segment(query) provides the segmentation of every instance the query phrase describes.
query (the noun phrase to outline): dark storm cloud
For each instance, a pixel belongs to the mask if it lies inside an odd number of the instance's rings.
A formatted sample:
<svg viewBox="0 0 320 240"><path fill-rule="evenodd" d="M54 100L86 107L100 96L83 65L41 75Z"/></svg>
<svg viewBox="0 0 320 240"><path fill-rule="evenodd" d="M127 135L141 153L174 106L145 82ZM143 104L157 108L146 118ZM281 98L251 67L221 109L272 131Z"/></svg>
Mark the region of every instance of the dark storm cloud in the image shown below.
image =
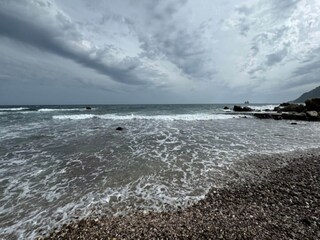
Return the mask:
<svg viewBox="0 0 320 240"><path fill-rule="evenodd" d="M63 18L57 14L57 19L62 24L62 28L58 29L51 28L47 26L42 26L38 23L34 23L28 19L24 20L16 16L10 15L5 12L0 10L0 35L31 45L39 49L53 53L65 58L70 59L84 66L95 70L100 73L109 77L116 81L127 84L143 84L145 82L135 75L133 71L140 65L139 60L133 58L127 67L126 63L122 63L118 66L109 66L104 63L98 58L90 58L89 53L70 46L64 39L65 31L69 31L73 36L73 38L77 37L79 41L80 37L74 32L74 26L70 26L70 23L65 23Z"/></svg>

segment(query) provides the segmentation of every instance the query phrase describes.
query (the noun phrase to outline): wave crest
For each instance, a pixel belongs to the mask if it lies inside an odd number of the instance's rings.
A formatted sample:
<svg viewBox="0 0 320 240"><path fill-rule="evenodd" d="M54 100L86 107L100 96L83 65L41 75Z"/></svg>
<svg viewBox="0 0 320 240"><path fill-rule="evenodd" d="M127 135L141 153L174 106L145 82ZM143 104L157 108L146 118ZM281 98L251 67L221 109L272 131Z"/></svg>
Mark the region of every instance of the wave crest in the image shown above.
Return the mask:
<svg viewBox="0 0 320 240"><path fill-rule="evenodd" d="M103 115L87 114L78 114L76 115L59 115L53 116L53 119L64 120L82 120L95 118L109 120L152 120L171 121L175 121L179 120L186 121L198 121L219 120L237 118L244 117L244 115L214 114L189 114L167 115L125 115L107 114Z"/></svg>

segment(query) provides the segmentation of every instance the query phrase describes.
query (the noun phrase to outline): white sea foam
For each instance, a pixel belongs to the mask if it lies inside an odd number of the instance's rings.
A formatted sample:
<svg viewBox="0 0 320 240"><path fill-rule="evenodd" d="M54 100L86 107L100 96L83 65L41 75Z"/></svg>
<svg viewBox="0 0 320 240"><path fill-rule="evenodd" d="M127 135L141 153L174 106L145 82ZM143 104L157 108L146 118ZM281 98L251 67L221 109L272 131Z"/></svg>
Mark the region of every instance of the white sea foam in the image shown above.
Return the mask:
<svg viewBox="0 0 320 240"><path fill-rule="evenodd" d="M18 108L0 108L0 111L18 111L27 110L30 108L20 107Z"/></svg>
<svg viewBox="0 0 320 240"><path fill-rule="evenodd" d="M76 115L59 115L53 116L53 119L66 120L81 120L95 118L109 120L149 120L172 121L176 121L180 120L185 121L201 121L216 120L220 120L236 118L244 117L244 115L212 114L188 114L166 115L125 115L107 114L103 115L85 114L80 114Z"/></svg>
<svg viewBox="0 0 320 240"><path fill-rule="evenodd" d="M89 114L79 114L77 115L61 115L53 116L53 119L66 120L70 119L73 120L81 120L93 118L99 115Z"/></svg>
<svg viewBox="0 0 320 240"><path fill-rule="evenodd" d="M62 111L81 111L86 109L79 108L65 109L60 109L56 108L58 109L48 108L41 108L43 109L39 109L38 112L47 112Z"/></svg>
<svg viewBox="0 0 320 240"><path fill-rule="evenodd" d="M267 110L272 110L276 107L280 105L264 105L260 106L254 105L250 105L252 106L247 106L253 109L262 111Z"/></svg>

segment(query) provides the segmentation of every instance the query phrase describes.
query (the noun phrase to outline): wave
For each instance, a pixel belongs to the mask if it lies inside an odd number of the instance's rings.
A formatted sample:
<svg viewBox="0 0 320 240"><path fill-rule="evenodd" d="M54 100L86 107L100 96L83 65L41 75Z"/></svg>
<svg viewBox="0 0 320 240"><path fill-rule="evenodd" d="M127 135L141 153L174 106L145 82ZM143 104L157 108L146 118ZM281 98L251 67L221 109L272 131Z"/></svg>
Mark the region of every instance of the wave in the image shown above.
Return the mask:
<svg viewBox="0 0 320 240"><path fill-rule="evenodd" d="M20 111L29 110L29 108L24 107L20 107L18 108L0 108L0 111Z"/></svg>
<svg viewBox="0 0 320 240"><path fill-rule="evenodd" d="M219 120L236 118L240 118L246 116L244 115L240 115L218 114L188 114L166 115L125 115L107 114L103 115L87 114L79 114L77 115L59 115L53 116L53 119L64 120L80 120L91 119L95 118L109 120L151 120L174 121L178 120L187 121L198 121Z"/></svg>
<svg viewBox="0 0 320 240"><path fill-rule="evenodd" d="M268 110L272 110L276 107L280 105L276 104L278 105L273 105L269 104L271 105L264 105L260 106L252 105L247 106L255 110L259 110L261 111Z"/></svg>
<svg viewBox="0 0 320 240"><path fill-rule="evenodd" d="M39 112L47 112L62 111L78 111L87 110L83 108L79 108L65 109L57 109L47 108L44 108L36 110Z"/></svg>

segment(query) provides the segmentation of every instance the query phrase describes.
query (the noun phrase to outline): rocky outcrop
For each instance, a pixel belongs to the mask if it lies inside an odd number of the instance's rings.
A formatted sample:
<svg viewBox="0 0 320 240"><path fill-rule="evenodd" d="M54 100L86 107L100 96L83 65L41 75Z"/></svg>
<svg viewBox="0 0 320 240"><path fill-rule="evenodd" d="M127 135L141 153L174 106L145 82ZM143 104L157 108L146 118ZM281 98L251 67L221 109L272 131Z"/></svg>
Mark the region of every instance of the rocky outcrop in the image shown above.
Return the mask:
<svg viewBox="0 0 320 240"><path fill-rule="evenodd" d="M290 103L286 102L284 103L282 103L278 106L282 107L285 107L290 105Z"/></svg>
<svg viewBox="0 0 320 240"><path fill-rule="evenodd" d="M88 107L87 105L86 110L91 110L92 109L89 105Z"/></svg>
<svg viewBox="0 0 320 240"><path fill-rule="evenodd" d="M319 112L320 110L320 98L312 98L314 99L309 99L305 102L306 106L306 110L309 111L315 111Z"/></svg>
<svg viewBox="0 0 320 240"><path fill-rule="evenodd" d="M318 112L314 111L308 111L307 110L306 115L308 119L309 120L314 121L318 120L320 116Z"/></svg>
<svg viewBox="0 0 320 240"><path fill-rule="evenodd" d="M233 107L233 111L238 112L248 112L253 111L253 109L249 107L245 106L243 107L236 105Z"/></svg>
<svg viewBox="0 0 320 240"><path fill-rule="evenodd" d="M222 109L227 110L230 108L226 106Z"/></svg>
<svg viewBox="0 0 320 240"><path fill-rule="evenodd" d="M117 127L116 130L118 131L122 131L124 129L121 127Z"/></svg>
<svg viewBox="0 0 320 240"><path fill-rule="evenodd" d="M305 105L300 104L288 103L283 103L273 109L274 112L264 113L255 113L254 116L260 119L274 119L278 120L282 119L289 120L315 121L320 121L320 98L313 98L315 99L310 99L305 102Z"/></svg>
<svg viewBox="0 0 320 240"><path fill-rule="evenodd" d="M254 115L256 118L263 119L267 119L282 120L282 114L276 113L254 113Z"/></svg>
<svg viewBox="0 0 320 240"><path fill-rule="evenodd" d="M282 113L282 115L281 115L283 119L290 120L308 120L306 114L304 113L290 112L292 113Z"/></svg>
<svg viewBox="0 0 320 240"><path fill-rule="evenodd" d="M290 105L282 106L280 104L280 108L279 110L283 112L296 112L300 113L305 111L306 109L306 107L304 105L300 104L288 104Z"/></svg>

